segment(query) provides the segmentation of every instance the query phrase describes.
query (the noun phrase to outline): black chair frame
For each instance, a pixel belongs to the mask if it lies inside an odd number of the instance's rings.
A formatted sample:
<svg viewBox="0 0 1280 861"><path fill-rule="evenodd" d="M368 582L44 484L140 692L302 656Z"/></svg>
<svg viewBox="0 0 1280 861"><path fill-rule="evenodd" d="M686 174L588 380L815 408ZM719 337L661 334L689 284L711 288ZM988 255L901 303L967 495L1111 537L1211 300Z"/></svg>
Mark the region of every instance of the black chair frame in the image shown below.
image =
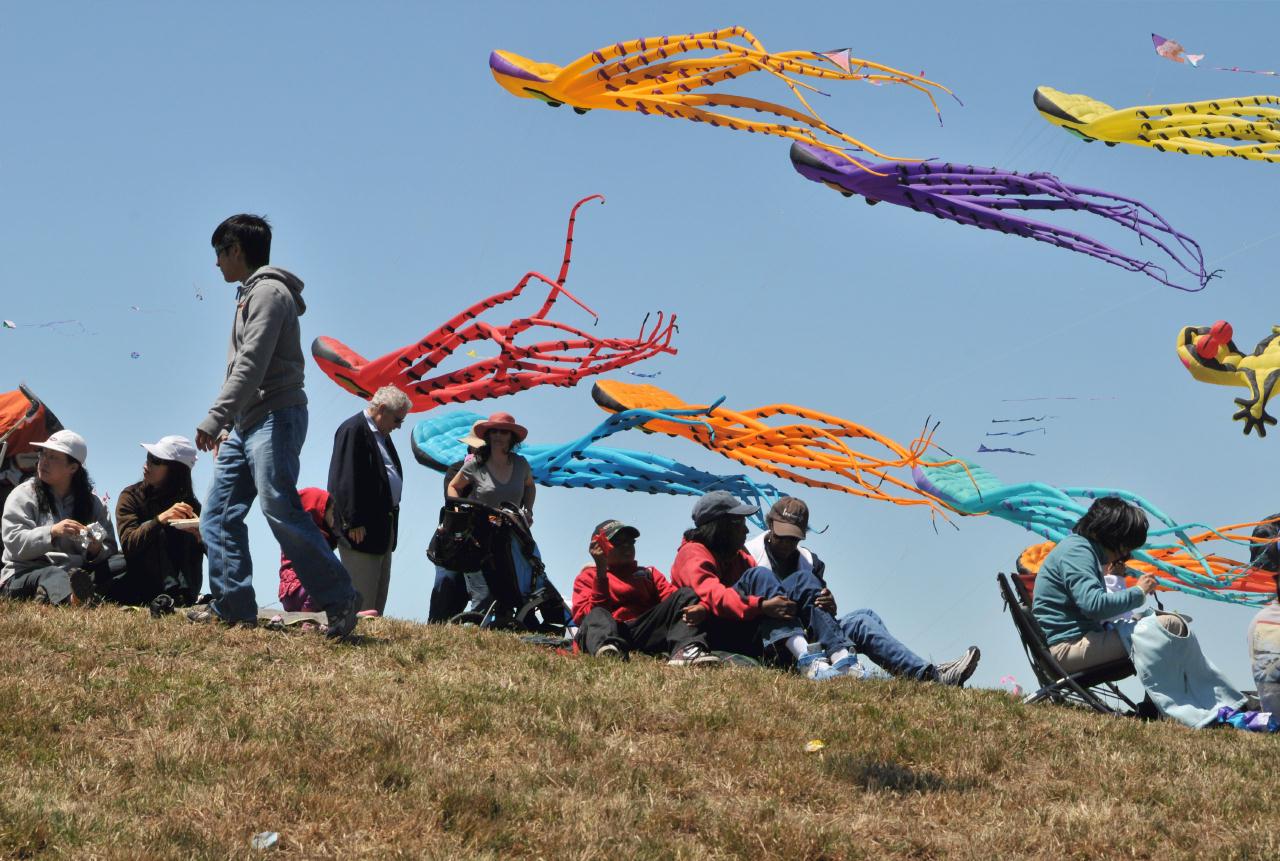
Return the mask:
<svg viewBox="0 0 1280 861"><path fill-rule="evenodd" d="M1071 673L1066 672L1050 652L1046 638L1031 612L1031 601L1019 579L998 572L997 580L1005 609L1012 617L1025 653L1040 686L1038 690L1027 695L1022 701L1028 704L1045 701L1084 707L1100 713L1122 716L1146 716L1146 711L1122 692L1115 683L1136 674L1132 662L1126 659Z"/></svg>

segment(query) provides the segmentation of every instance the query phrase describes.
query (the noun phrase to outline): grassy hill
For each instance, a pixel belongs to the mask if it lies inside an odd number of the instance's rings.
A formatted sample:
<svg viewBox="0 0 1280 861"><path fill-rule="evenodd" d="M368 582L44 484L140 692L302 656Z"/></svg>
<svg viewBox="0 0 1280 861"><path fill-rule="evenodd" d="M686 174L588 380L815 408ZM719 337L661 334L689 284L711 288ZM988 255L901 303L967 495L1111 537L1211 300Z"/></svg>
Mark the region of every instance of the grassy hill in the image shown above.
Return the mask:
<svg viewBox="0 0 1280 861"><path fill-rule="evenodd" d="M1158 858L1273 859L1280 856L1275 789L1280 739L1108 719L1050 706L1024 707L998 691L958 691L914 683L841 681L820 685L770 670L676 671L649 659L619 665L563 655L501 635L386 620L362 621L360 643L334 646L314 635L213 628L111 608L82 612L0 602L0 858L141 858L332 857L409 858ZM279 849L252 851L251 837L262 830L280 832ZM827 742L821 754L802 750L815 737Z"/></svg>

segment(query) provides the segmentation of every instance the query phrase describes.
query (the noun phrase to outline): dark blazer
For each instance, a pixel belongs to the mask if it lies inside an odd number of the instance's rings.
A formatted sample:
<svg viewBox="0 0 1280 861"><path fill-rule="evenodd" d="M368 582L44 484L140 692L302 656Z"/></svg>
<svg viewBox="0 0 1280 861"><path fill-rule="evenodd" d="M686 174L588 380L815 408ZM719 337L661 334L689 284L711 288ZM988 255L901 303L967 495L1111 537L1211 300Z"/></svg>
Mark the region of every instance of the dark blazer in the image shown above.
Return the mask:
<svg viewBox="0 0 1280 861"><path fill-rule="evenodd" d="M393 509L389 482L377 441L363 410L339 426L335 433L327 489L334 501L336 528L356 551L379 555L392 551L396 548L398 527L398 507ZM403 479L403 472L397 451L388 435L386 442L388 453ZM364 541L356 544L347 537L349 530L362 526L367 530Z"/></svg>

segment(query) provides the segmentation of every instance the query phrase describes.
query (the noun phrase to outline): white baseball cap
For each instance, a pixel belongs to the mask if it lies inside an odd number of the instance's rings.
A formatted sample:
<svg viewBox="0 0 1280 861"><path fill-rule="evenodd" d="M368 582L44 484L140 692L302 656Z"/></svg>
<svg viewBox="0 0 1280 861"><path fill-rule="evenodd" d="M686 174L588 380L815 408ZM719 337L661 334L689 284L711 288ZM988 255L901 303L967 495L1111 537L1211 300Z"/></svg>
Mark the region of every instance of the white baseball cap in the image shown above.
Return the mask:
<svg viewBox="0 0 1280 861"><path fill-rule="evenodd" d="M69 430L60 430L49 436L44 442L32 443L33 447L44 448L62 453L72 458L83 466L87 460L87 446L83 438L78 434Z"/></svg>
<svg viewBox="0 0 1280 861"><path fill-rule="evenodd" d="M197 460L197 450L195 446L188 438L178 435L163 436L157 443L149 444L144 443L140 444L148 453L161 460L179 462L191 469Z"/></svg>

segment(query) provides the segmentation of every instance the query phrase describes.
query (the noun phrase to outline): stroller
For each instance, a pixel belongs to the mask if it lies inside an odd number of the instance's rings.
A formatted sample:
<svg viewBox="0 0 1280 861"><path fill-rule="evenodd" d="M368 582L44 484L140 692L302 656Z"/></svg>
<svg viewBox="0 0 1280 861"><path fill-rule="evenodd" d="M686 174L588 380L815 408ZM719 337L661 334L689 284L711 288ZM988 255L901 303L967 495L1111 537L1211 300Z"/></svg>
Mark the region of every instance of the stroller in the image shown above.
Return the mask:
<svg viewBox="0 0 1280 861"><path fill-rule="evenodd" d="M32 444L45 441L51 434L63 429L61 422L24 384L16 390L0 394L0 509L14 488L35 473L38 452Z"/></svg>
<svg viewBox="0 0 1280 861"><path fill-rule="evenodd" d="M529 527L521 512L513 506L494 508L468 499L448 498L441 510L439 526L426 554L437 565L455 572L479 572L467 576L482 581L483 587L471 591L480 597L468 609L450 618L450 623L478 625L487 628L520 630L546 634L563 634L570 619L569 610L563 598L548 578Z"/></svg>

